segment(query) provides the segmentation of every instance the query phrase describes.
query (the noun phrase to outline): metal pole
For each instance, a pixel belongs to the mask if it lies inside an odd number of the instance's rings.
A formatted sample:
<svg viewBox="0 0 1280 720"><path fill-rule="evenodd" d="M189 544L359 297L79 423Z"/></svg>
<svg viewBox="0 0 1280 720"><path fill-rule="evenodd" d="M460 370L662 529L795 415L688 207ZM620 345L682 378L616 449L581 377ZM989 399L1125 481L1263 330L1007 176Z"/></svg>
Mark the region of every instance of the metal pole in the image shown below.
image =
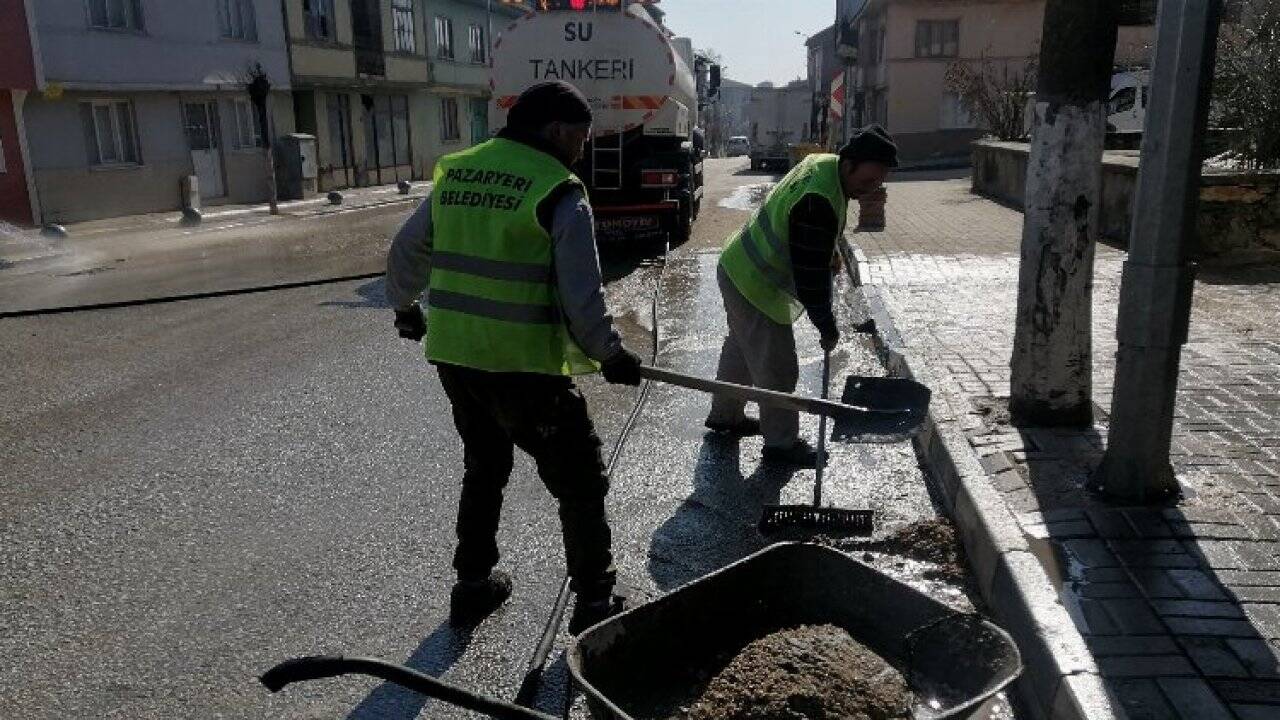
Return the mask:
<svg viewBox="0 0 1280 720"><path fill-rule="evenodd" d="M1102 491L1117 498L1140 503L1160 501L1180 494L1169 458L1181 347L1187 340L1193 289L1195 264L1189 259L1195 245L1203 138L1209 102L1222 0L1165 0L1159 4L1156 49L1151 86L1151 102L1146 118L1128 257L1124 265L1117 330L1119 344L1107 451L1093 483Z"/></svg>
<svg viewBox="0 0 1280 720"><path fill-rule="evenodd" d="M270 97L264 98L262 110L260 112L263 137L263 158L268 189L269 215L279 215L278 198L278 193L274 165L273 145L269 127L270 117L267 107Z"/></svg>

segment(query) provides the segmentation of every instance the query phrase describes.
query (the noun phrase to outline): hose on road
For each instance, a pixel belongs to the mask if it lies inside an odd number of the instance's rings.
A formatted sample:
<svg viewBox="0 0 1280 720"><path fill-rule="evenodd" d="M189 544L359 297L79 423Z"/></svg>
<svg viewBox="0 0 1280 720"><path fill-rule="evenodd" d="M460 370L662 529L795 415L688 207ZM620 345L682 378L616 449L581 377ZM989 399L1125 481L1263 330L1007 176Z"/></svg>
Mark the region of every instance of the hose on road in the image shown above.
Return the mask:
<svg viewBox="0 0 1280 720"><path fill-rule="evenodd" d="M112 309L241 295L291 289L310 287L351 281L375 279L383 276L384 272L378 272L346 275L225 290L203 292L130 300L12 311L0 311L0 319L52 315L88 311Z"/></svg>
<svg viewBox="0 0 1280 720"><path fill-rule="evenodd" d="M570 578L566 575L563 579L542 635L531 659L515 700L518 705L531 708L536 697L546 663L562 624L570 593ZM641 383L639 391L628 416L624 422L606 464L605 475L611 480L622 453L647 401L653 381L646 379ZM651 365L656 365L660 347L659 316L658 310L661 299L661 292L670 245L668 241L664 246L663 254L658 263L658 271L651 296ZM565 695L564 717L568 717L569 707L572 700L572 686L566 688Z"/></svg>

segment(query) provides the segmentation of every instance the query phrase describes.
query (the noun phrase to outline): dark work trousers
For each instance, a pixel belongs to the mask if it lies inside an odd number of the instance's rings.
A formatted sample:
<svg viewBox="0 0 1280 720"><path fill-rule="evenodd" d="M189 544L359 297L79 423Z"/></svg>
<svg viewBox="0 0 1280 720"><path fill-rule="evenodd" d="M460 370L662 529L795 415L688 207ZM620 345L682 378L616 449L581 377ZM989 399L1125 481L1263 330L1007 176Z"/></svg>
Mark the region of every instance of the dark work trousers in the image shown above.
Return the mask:
<svg viewBox="0 0 1280 720"><path fill-rule="evenodd" d="M513 448L518 447L534 458L541 480L559 503L565 553L573 590L581 597L596 597L609 593L615 580L605 502L608 487L601 447L583 397L570 378L530 373L493 373L438 362L437 371L452 408L455 424L463 442L465 470L456 527L458 542L453 563L460 580L483 580L498 562L499 553L496 541L504 492L513 466Z"/></svg>

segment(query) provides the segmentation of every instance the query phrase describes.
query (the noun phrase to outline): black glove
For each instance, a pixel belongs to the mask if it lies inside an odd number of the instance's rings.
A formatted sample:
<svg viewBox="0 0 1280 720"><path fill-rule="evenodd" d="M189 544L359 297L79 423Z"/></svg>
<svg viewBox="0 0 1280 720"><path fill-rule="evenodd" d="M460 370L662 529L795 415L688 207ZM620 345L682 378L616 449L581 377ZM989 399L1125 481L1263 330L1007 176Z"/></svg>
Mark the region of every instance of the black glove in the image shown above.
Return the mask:
<svg viewBox="0 0 1280 720"><path fill-rule="evenodd" d="M624 347L602 364L601 372L606 381L612 384L618 384L636 386L640 384L642 380L640 373L642 361L639 355Z"/></svg>
<svg viewBox="0 0 1280 720"><path fill-rule="evenodd" d="M840 338L840 334L833 317L829 322L822 323L818 328L820 335L820 346L824 351L829 352L833 351L838 345Z"/></svg>
<svg viewBox="0 0 1280 720"><path fill-rule="evenodd" d="M399 336L416 342L421 341L426 331L426 324L424 315L419 305L415 304L408 309L395 311L395 327L399 332Z"/></svg>

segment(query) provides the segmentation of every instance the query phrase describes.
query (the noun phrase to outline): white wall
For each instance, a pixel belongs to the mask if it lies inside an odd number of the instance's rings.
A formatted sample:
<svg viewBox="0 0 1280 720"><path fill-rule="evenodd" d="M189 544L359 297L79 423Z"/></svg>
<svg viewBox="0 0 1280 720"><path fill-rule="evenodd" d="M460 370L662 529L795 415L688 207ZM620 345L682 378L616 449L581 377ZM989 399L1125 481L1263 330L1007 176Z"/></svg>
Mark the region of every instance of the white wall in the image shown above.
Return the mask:
<svg viewBox="0 0 1280 720"><path fill-rule="evenodd" d="M32 94L24 108L32 166L44 222L72 222L128 214L177 209L180 205L179 183L181 178L192 173L191 157L183 134L177 95L173 93L149 93L127 96L96 93L80 94L69 93L53 102ZM101 97L126 98L132 102L138 130L140 164L106 168L91 168L79 112L79 100Z"/></svg>
<svg viewBox="0 0 1280 720"><path fill-rule="evenodd" d="M280 0L254 0L258 41L252 42L221 38L214 0L140 0L145 30L139 32L90 29L85 0L40 0L34 4L36 30L47 79L71 87L83 86L143 89L197 89L206 86L205 79L212 75L241 75L251 62L261 62L275 88L288 88L289 72Z"/></svg>

